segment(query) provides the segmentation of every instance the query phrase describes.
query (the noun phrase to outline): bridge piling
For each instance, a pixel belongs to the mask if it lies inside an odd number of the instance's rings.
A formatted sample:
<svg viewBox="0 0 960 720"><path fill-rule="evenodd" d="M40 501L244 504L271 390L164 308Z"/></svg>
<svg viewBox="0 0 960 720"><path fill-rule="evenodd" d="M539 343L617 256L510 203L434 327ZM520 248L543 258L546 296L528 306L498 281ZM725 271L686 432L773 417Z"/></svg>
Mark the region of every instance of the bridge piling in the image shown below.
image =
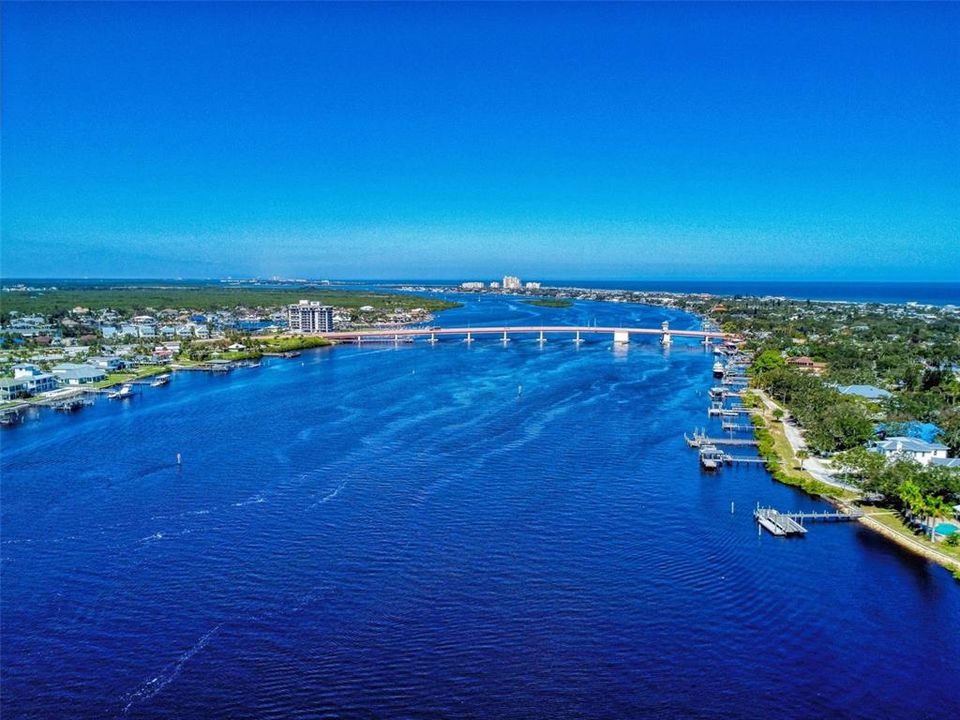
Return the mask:
<svg viewBox="0 0 960 720"><path fill-rule="evenodd" d="M662 345L669 345L673 342L669 331L669 325L668 321L663 321L661 328L662 329L661 342Z"/></svg>

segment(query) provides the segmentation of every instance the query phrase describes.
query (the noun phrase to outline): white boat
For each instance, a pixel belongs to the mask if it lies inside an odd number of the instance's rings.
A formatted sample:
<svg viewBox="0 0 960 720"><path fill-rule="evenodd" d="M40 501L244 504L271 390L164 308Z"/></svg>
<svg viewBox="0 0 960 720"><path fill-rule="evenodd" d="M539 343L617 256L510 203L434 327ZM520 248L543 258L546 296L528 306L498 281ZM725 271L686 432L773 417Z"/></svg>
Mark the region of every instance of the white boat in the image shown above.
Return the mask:
<svg viewBox="0 0 960 720"><path fill-rule="evenodd" d="M167 374L163 374L156 377L154 381L150 383L151 387L160 387L168 384L170 380L170 376Z"/></svg>
<svg viewBox="0 0 960 720"><path fill-rule="evenodd" d="M713 364L713 375L716 377L723 377L724 373L724 365L718 361Z"/></svg>
<svg viewBox="0 0 960 720"><path fill-rule="evenodd" d="M132 397L134 393L132 384L124 384L119 390L108 394L108 398L113 399L124 399Z"/></svg>

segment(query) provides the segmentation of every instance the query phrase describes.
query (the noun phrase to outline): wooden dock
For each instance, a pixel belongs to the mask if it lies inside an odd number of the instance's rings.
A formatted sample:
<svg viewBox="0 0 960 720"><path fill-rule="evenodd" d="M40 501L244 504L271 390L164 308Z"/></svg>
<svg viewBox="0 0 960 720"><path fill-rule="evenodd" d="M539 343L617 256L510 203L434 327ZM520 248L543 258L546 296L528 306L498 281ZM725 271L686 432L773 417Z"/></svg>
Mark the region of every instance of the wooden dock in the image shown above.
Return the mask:
<svg viewBox="0 0 960 720"><path fill-rule="evenodd" d="M721 426L723 431L738 432L753 432L754 426L750 424L744 424L727 421L723 421Z"/></svg>

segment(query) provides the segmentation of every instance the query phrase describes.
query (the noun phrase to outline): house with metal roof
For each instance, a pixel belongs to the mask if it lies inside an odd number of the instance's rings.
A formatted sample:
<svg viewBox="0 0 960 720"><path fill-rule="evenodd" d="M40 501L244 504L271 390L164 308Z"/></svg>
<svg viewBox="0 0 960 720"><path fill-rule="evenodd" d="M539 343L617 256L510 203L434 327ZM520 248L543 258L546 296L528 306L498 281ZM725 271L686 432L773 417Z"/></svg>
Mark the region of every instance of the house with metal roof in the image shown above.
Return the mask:
<svg viewBox="0 0 960 720"><path fill-rule="evenodd" d="M62 363L53 367L52 371L61 385L77 386L90 384L102 381L106 379L106 374L105 370L88 364L66 363Z"/></svg>
<svg viewBox="0 0 960 720"><path fill-rule="evenodd" d="M872 400L879 400L891 397L893 395L887 390L870 385L863 385L857 384L855 385L840 385L836 386L837 391L845 395L857 396Z"/></svg>
<svg viewBox="0 0 960 720"><path fill-rule="evenodd" d="M47 373L35 365L27 363L13 365L14 377L0 380L0 400L7 401L57 389L58 385L56 377L52 373Z"/></svg>
<svg viewBox="0 0 960 720"><path fill-rule="evenodd" d="M926 441L916 438L901 436L896 436L872 442L868 449L881 454L889 461L905 459L912 460L924 466L929 465L934 459L947 459L948 447L940 443Z"/></svg>

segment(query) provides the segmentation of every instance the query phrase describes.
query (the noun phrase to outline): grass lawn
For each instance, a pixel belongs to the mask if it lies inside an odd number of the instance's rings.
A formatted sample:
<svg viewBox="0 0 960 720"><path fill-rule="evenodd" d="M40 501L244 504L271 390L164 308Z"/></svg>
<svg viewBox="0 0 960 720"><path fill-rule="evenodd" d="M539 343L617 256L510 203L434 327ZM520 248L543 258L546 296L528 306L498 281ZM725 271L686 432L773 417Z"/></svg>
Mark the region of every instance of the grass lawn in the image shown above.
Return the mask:
<svg viewBox="0 0 960 720"><path fill-rule="evenodd" d="M122 383L140 379L167 372L169 372L170 368L162 365L156 366L145 366L129 372L109 373L105 380L93 384L93 387L100 388L108 387Z"/></svg>
<svg viewBox="0 0 960 720"><path fill-rule="evenodd" d="M934 543L929 540L929 536L921 529L907 523L900 513L894 510L878 506L864 506L862 508L866 514L870 515L872 519L901 534L906 535L926 546L960 560L960 546L950 546L943 542Z"/></svg>
<svg viewBox="0 0 960 720"><path fill-rule="evenodd" d="M767 432L772 445L772 451L780 461L779 465L771 470L777 480L793 486L799 487L809 493L843 499L851 499L857 496L855 493L824 483L812 476L809 472L800 469L800 462L786 436L782 422L773 419L772 414L761 402L746 403L764 409L763 427Z"/></svg>

